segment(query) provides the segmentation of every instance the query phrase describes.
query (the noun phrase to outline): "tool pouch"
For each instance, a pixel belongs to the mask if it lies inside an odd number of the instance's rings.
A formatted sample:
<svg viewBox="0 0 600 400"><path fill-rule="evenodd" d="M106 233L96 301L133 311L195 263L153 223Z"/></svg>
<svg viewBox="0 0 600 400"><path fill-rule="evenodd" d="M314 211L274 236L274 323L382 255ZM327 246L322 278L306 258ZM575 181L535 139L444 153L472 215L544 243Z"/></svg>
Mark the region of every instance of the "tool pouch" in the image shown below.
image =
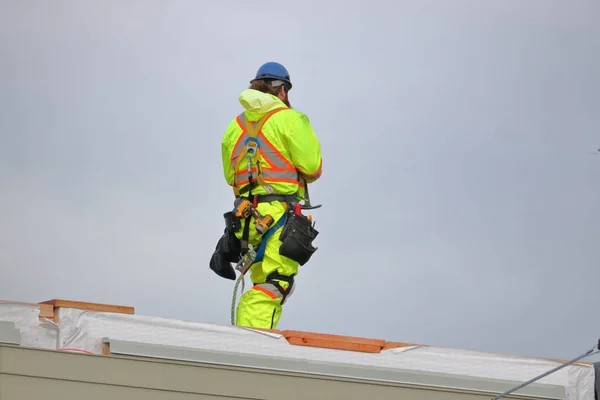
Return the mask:
<svg viewBox="0 0 600 400"><path fill-rule="evenodd" d="M235 232L240 228L240 222L231 211L224 214L226 225L226 227L223 234L217 243L215 250L212 255L210 261L210 269L220 276L227 279L235 280L236 275L231 263L236 263L240 261L241 245L240 240L235 236Z"/></svg>
<svg viewBox="0 0 600 400"><path fill-rule="evenodd" d="M225 225L226 225L224 233L220 240L218 245L221 253L223 253L227 258L229 262L236 263L240 260L241 246L240 238L239 240L234 233L241 228L241 221L236 217L232 211L225 213L223 216L225 220Z"/></svg>
<svg viewBox="0 0 600 400"><path fill-rule="evenodd" d="M309 261L311 257L317 249L312 243L319 233L312 225L311 221L305 216L300 214L296 214L293 210L289 210L286 222L280 235L280 239L282 243L279 250L279 254L295 261L302 265Z"/></svg>
<svg viewBox="0 0 600 400"><path fill-rule="evenodd" d="M218 251L218 244L217 248L212 255L210 261L210 269L212 270L219 276L226 279L235 280L236 276L235 271L231 264L228 260L226 255Z"/></svg>

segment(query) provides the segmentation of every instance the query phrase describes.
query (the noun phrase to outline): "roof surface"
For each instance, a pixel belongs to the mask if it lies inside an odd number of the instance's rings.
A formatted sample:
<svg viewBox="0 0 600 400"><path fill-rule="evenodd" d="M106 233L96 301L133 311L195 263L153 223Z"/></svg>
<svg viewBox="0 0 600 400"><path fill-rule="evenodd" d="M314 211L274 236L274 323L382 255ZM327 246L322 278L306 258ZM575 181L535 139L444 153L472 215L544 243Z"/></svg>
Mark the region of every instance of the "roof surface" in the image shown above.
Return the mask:
<svg viewBox="0 0 600 400"><path fill-rule="evenodd" d="M325 363L342 367L378 368L400 371L461 375L466 377L505 380L523 382L559 366L562 361L541 358L520 356L373 339L290 330L282 331L252 329L234 326L197 323L135 314L133 307L99 304L55 299L39 303L0 302L0 321L13 321L21 334L21 345L95 354L107 354L107 343L124 344L133 343L156 352L156 346L165 346L192 351L231 354L241 357L260 357L283 358L316 365ZM561 385L570 399L594 400L595 372L591 363L576 363L543 378L535 384Z"/></svg>

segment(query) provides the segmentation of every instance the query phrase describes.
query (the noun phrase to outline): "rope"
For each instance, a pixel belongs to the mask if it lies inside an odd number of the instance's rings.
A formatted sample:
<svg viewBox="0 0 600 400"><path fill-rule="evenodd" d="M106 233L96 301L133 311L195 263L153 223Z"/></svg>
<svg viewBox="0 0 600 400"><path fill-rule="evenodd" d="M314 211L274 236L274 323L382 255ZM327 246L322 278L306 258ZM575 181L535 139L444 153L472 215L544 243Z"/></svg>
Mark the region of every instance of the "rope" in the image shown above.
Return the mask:
<svg viewBox="0 0 600 400"><path fill-rule="evenodd" d="M588 356L593 355L600 353L600 338L597 344L585 353L579 356L572 360L562 364L553 369L542 374L528 381L521 384L498 395L490 400L496 400L504 397L538 380L559 370L565 367L574 363L579 360ZM593 350L598 349L598 352Z"/></svg>
<svg viewBox="0 0 600 400"><path fill-rule="evenodd" d="M240 293L243 293L245 287L244 274L241 274L237 280L235 285L234 287L233 298L231 308L231 325L235 325L235 310L237 294L238 288L241 281L242 285L242 288Z"/></svg>

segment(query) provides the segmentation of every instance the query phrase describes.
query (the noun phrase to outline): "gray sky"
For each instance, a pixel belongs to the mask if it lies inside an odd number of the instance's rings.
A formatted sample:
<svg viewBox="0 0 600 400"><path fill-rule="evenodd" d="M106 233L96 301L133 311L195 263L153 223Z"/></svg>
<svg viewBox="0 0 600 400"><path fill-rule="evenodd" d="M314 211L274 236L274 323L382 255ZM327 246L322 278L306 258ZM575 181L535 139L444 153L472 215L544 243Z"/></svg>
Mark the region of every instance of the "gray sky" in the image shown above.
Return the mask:
<svg viewBox="0 0 600 400"><path fill-rule="evenodd" d="M588 154L600 147L600 2L593 0L466 1L372 1L322 2L112 0L96 1L1 1L0 9L0 298L29 302L58 298L136 306L136 313L228 325L234 282L216 277L207 264L223 228L222 214L232 208L232 194L221 173L220 142L228 122L242 110L237 98L262 62L276 60L287 66L294 82L291 104L308 115L323 147L323 177L310 188L313 200L324 205L313 213L319 231L317 254L300 271L294 295L287 304L278 327L528 355L573 358L592 346L600 335L598 304L600 213L600 157Z"/></svg>

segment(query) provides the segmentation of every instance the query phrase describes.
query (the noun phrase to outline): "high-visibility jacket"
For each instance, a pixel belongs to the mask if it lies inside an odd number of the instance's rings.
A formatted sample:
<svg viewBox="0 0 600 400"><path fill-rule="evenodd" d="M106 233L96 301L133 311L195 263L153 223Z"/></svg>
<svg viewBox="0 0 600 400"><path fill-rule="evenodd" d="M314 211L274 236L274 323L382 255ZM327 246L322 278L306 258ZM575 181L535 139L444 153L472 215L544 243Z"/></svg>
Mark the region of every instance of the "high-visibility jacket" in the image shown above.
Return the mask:
<svg viewBox="0 0 600 400"><path fill-rule="evenodd" d="M285 105L278 97L251 89L246 89L240 95L239 100L245 111L232 120L227 128L222 140L222 153L223 171L226 182L233 187L234 191L248 185L248 163L243 153L246 147L247 129L244 122L253 123L273 111L264 122L256 138L259 144L261 181L278 194L297 194L301 200L304 194L303 180L310 184L320 178L322 171L322 160L320 144L306 115ZM253 195L270 193L264 186L259 185L251 189ZM256 180L258 172L254 164L252 168L252 181Z"/></svg>

